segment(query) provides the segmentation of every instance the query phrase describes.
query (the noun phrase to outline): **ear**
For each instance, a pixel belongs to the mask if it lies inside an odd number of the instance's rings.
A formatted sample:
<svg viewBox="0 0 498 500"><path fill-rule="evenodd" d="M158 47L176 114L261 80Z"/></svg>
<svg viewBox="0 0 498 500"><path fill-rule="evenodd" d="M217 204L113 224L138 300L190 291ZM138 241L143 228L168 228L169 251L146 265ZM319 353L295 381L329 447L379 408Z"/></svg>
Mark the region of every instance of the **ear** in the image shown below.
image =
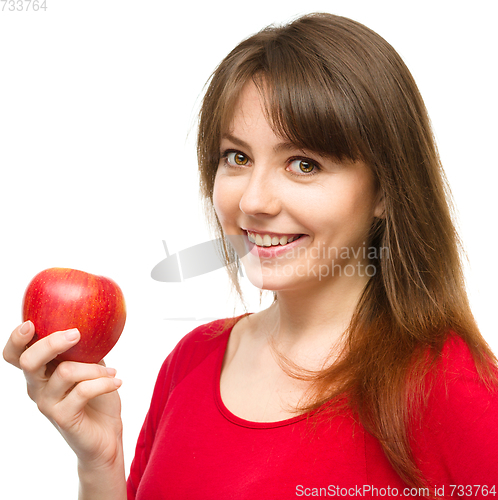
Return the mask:
<svg viewBox="0 0 498 500"><path fill-rule="evenodd" d="M376 204L374 210L374 217L381 218L379 219L384 219L385 217L385 213L384 196L381 190L380 189L377 197Z"/></svg>

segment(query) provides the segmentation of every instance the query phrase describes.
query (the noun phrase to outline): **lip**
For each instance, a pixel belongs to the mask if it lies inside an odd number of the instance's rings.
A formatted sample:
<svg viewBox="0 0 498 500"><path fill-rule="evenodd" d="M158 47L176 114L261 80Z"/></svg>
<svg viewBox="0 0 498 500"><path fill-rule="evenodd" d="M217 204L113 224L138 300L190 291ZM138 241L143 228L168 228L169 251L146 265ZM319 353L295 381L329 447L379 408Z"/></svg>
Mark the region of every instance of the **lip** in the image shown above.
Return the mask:
<svg viewBox="0 0 498 500"><path fill-rule="evenodd" d="M246 232L257 233L261 235L263 235L267 234L271 236L276 236L280 238L280 237L285 236L294 236L303 235L303 233L280 233L264 230L255 229L251 228L245 228L241 227L242 230Z"/></svg>
<svg viewBox="0 0 498 500"><path fill-rule="evenodd" d="M299 238L285 245L280 245L265 247L260 247L253 243L249 241L248 236L246 231L244 234L244 238L247 248L249 248L249 253L261 259L267 259L278 258L287 252L300 245L308 236L304 234ZM271 233L259 233L262 234L272 234L276 236L281 235L290 234L292 233ZM249 232L257 232L252 230L251 230L249 228ZM301 233L295 233L297 235Z"/></svg>

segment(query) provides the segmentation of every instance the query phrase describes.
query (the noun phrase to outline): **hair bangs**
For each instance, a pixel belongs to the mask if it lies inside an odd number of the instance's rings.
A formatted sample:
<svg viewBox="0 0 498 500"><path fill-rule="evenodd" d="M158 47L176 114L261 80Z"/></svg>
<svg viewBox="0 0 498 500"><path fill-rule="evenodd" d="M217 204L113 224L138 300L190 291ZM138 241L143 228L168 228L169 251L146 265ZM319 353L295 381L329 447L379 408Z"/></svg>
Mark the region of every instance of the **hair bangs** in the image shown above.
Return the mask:
<svg viewBox="0 0 498 500"><path fill-rule="evenodd" d="M363 142L354 107L338 86L334 86L334 81L324 75L319 61L307 59L296 65L295 60L302 60L302 55L296 54L284 47L278 47L276 51L268 51L268 68L254 76L253 80L261 92L268 119L275 133L285 138L299 148L312 151L342 161L357 161L364 160Z"/></svg>

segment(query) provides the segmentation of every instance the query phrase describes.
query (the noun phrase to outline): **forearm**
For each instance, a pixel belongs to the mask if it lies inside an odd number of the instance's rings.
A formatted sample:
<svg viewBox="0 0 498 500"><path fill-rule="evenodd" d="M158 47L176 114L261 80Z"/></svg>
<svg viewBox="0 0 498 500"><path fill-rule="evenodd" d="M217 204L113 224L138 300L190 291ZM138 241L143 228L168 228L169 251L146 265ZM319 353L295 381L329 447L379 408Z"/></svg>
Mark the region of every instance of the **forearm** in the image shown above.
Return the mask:
<svg viewBox="0 0 498 500"><path fill-rule="evenodd" d="M78 462L79 488L79 493L78 500L127 500L126 485L126 481L123 456L121 456L110 466L100 468L90 467Z"/></svg>

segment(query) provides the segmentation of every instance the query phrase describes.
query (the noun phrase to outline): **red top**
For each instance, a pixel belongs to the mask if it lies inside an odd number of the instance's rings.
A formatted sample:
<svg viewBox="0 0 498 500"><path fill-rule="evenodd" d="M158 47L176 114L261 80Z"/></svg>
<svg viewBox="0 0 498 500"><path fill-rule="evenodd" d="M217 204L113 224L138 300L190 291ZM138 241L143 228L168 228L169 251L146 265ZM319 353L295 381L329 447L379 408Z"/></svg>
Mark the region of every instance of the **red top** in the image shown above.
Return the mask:
<svg viewBox="0 0 498 500"><path fill-rule="evenodd" d="M406 484L401 481L387 460L377 440L348 414L330 419L307 419L310 414L270 423L252 422L237 417L226 408L221 400L219 383L222 363L233 321L225 332L215 337L211 335L222 330L225 320L218 320L195 329L183 338L165 361L158 376L149 411L140 434L128 481L128 499L145 500L167 499L176 500L279 500L323 496L362 497L402 496ZM417 461L439 495L452 496L470 496L474 498L498 499L498 396L487 391L476 378L476 370L467 346L459 337L453 336L445 344L440 365L446 376L432 390L422 428L415 430L413 449Z"/></svg>

